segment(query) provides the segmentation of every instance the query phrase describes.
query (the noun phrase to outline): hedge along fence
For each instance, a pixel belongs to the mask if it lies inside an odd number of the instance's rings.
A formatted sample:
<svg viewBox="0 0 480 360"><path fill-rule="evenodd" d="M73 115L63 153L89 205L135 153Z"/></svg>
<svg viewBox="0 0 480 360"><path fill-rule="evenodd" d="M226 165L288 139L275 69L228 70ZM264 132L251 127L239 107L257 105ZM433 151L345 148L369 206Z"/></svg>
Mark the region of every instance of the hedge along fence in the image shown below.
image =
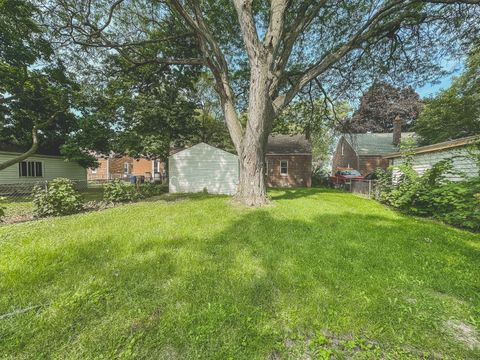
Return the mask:
<svg viewBox="0 0 480 360"><path fill-rule="evenodd" d="M5 212L6 208L4 204L5 199L4 197L0 197L0 222L3 222L5 216Z"/></svg>
<svg viewBox="0 0 480 360"><path fill-rule="evenodd" d="M379 200L405 213L418 216L431 217L452 225L478 232L480 231L480 175L459 181L453 181L448 179L454 171L452 163L453 159L446 159L435 164L422 175L418 175L412 166L411 158L407 155L403 164L399 166L395 179L393 179L391 170L385 173L378 173L380 179L378 183L379 189ZM462 173L454 172L458 175Z"/></svg>
<svg viewBox="0 0 480 360"><path fill-rule="evenodd" d="M51 181L38 183L33 194L31 189L27 194L20 196L11 196L0 200L0 209L3 209L3 218L4 222L9 223L28 221L40 217L65 215L83 211L93 211L102 209L113 206L117 203L122 202L130 202L162 194L168 192L168 187L161 184L150 184L150 183L134 185L123 181L118 186L129 189L131 198L119 200L118 193L116 197L108 196L103 186L81 187L80 192L76 182L66 179L56 179ZM104 186L114 186L112 181ZM2 210L0 210L0 222L2 219Z"/></svg>
<svg viewBox="0 0 480 360"><path fill-rule="evenodd" d="M133 184L117 179L108 183L103 186L104 191L104 195L103 197L105 201L114 203L131 202L141 199L163 194L168 191L166 186L151 184L153 183Z"/></svg>
<svg viewBox="0 0 480 360"><path fill-rule="evenodd" d="M53 182L54 180L48 181L40 181L29 183L20 183L4 184L0 184L0 196L8 198L20 198L27 197L31 196L34 188L39 187L48 188L49 184ZM88 182L85 180L70 180L76 190L81 191L86 191L89 187Z"/></svg>

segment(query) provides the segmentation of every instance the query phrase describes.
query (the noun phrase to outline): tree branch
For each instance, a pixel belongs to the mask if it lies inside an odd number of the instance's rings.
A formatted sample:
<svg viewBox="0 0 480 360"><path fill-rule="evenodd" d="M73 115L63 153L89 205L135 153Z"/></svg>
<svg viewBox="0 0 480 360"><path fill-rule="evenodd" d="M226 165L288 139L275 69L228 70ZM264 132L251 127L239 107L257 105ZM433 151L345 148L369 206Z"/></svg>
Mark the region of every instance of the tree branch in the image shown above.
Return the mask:
<svg viewBox="0 0 480 360"><path fill-rule="evenodd" d="M429 1L413 0L409 1L397 0L387 4L371 16L369 20L346 41L325 55L303 73L296 82L286 93L279 96L274 100L274 107L277 112L287 105L293 98L305 85L330 68L352 50L359 47L365 41L376 38L374 36L381 36L398 27L404 19L410 15L409 13L401 13L401 11L416 3L427 2ZM382 20L393 14L400 14L387 22L382 24Z"/></svg>
<svg viewBox="0 0 480 360"><path fill-rule="evenodd" d="M274 78L271 86L270 95L276 93L278 86L282 81L283 73L290 57L295 43L298 38L299 34L303 32L311 23L318 14L321 8L326 4L326 0L321 0L316 3L309 1L304 2L298 11L297 15L287 31L284 34L281 44L281 50L280 50L273 66L273 71Z"/></svg>
<svg viewBox="0 0 480 360"><path fill-rule="evenodd" d="M243 40L244 40L245 46L249 59L250 65L255 66L258 61L258 56L262 54L262 48L261 48L256 27L251 8L253 0L233 0L236 10L239 22Z"/></svg>
<svg viewBox="0 0 480 360"><path fill-rule="evenodd" d="M272 0L271 3L270 18L268 28L265 37L264 42L264 46L269 49L270 49L271 53L275 53L279 45L284 28L285 12L289 4L289 0Z"/></svg>
<svg viewBox="0 0 480 360"><path fill-rule="evenodd" d="M234 144L238 153L240 153L243 134L243 129L238 117L235 107L235 100L228 76L228 66L223 53L215 39L205 23L198 0L189 0L194 10L194 17L191 16L183 5L177 0L168 0L175 11L185 20L187 24L198 36L202 54L205 60L205 64L210 68L214 77L216 86L216 90L219 95L227 126Z"/></svg>
<svg viewBox="0 0 480 360"><path fill-rule="evenodd" d="M35 125L32 129L32 144L29 150L22 154L13 158L2 163L0 163L0 171L5 169L18 163L26 159L36 153L39 144L38 141L38 131L36 126Z"/></svg>
<svg viewBox="0 0 480 360"><path fill-rule="evenodd" d="M124 0L116 0L111 6L108 15L107 20L104 25L94 31L96 32L92 34L93 36L98 35L106 29L110 24L113 18L113 14L116 7L120 5ZM88 18L89 18L90 10L90 2L89 0L88 6L88 10L87 14L86 23L87 25L91 25Z"/></svg>

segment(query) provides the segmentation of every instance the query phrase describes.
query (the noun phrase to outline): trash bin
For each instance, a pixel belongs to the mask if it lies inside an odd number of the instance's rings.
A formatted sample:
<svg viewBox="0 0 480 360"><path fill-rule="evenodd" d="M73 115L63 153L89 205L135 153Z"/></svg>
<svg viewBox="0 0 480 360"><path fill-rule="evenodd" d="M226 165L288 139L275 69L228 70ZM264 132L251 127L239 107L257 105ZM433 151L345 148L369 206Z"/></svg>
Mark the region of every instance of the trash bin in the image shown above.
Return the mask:
<svg viewBox="0 0 480 360"><path fill-rule="evenodd" d="M130 183L135 184L136 184L137 180L137 177L135 176L131 176L130 179Z"/></svg>

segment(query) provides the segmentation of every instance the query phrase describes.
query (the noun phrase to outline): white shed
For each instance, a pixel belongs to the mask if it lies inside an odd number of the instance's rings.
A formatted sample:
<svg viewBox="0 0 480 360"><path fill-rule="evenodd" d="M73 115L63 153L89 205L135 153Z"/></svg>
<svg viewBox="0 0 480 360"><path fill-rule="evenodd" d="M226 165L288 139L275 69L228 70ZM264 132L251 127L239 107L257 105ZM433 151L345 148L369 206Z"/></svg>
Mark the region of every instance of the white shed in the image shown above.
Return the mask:
<svg viewBox="0 0 480 360"><path fill-rule="evenodd" d="M233 195L237 189L239 178L239 167L238 156L204 143L200 143L187 149L181 151L169 157L169 191L172 193L190 193L201 192L205 190L209 193Z"/></svg>

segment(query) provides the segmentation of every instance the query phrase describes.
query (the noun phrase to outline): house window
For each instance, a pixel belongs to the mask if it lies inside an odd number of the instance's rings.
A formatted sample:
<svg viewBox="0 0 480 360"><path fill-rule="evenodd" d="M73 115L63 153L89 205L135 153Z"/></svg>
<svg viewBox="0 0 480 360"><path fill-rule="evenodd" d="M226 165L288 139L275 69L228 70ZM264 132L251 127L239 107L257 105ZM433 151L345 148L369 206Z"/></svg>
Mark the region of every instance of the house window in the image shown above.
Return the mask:
<svg viewBox="0 0 480 360"><path fill-rule="evenodd" d="M91 168L91 173L93 174L97 174L97 168Z"/></svg>
<svg viewBox="0 0 480 360"><path fill-rule="evenodd" d="M124 174L126 175L130 174L131 169L130 168L130 163L126 162L124 164Z"/></svg>
<svg viewBox="0 0 480 360"><path fill-rule="evenodd" d="M283 175L287 175L288 173L288 161L286 160L281 160L280 163L280 174Z"/></svg>
<svg viewBox="0 0 480 360"><path fill-rule="evenodd" d="M23 162L19 162L19 177L43 177L43 163L39 161L21 161Z"/></svg>
<svg viewBox="0 0 480 360"><path fill-rule="evenodd" d="M343 157L344 153L344 145L342 142L341 149L341 154Z"/></svg>

